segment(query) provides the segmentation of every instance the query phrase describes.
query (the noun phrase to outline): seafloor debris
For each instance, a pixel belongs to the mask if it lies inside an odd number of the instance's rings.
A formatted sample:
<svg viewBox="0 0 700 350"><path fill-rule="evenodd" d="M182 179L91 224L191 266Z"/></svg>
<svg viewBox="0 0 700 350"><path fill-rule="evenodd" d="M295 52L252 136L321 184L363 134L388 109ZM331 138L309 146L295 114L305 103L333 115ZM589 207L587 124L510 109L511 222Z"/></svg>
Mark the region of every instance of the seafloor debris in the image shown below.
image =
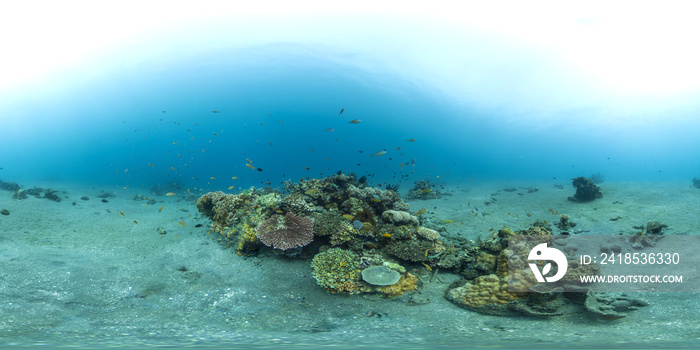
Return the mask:
<svg viewBox="0 0 700 350"><path fill-rule="evenodd" d="M573 197L568 197L569 201L578 202L589 202L604 197L600 189L591 179L583 177L577 177L572 179L572 185L576 188L576 192Z"/></svg>
<svg viewBox="0 0 700 350"><path fill-rule="evenodd" d="M19 190L20 189L20 185L15 182L8 182L1 180L0 181L0 190L12 191L15 192Z"/></svg>
<svg viewBox="0 0 700 350"><path fill-rule="evenodd" d="M627 315L623 312L636 310L649 304L644 300L632 297L624 293L597 293L587 292L584 304L586 309L600 319L607 321L623 318Z"/></svg>
<svg viewBox="0 0 700 350"><path fill-rule="evenodd" d="M636 232L630 236L629 241L634 249L642 249L645 247L654 247L657 241L663 238L663 230L669 226L656 221L652 221L648 222L646 226L636 226L633 228L640 230Z"/></svg>
<svg viewBox="0 0 700 350"><path fill-rule="evenodd" d="M555 225L561 230L564 231L568 231L575 227L576 225L577 224L572 221L570 221L570 216L565 214L561 214L559 222Z"/></svg>

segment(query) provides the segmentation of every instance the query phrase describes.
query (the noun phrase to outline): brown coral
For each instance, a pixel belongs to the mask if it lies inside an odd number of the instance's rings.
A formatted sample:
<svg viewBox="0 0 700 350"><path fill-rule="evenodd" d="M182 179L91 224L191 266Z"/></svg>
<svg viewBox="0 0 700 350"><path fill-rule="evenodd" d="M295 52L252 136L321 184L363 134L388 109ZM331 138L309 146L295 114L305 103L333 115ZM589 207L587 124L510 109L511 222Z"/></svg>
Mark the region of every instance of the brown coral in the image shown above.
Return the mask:
<svg viewBox="0 0 700 350"><path fill-rule="evenodd" d="M285 250L302 247L310 243L313 239L313 228L314 220L310 218L298 216L292 213L288 213L284 216L274 215L260 224L257 230L257 236L264 245L278 249Z"/></svg>

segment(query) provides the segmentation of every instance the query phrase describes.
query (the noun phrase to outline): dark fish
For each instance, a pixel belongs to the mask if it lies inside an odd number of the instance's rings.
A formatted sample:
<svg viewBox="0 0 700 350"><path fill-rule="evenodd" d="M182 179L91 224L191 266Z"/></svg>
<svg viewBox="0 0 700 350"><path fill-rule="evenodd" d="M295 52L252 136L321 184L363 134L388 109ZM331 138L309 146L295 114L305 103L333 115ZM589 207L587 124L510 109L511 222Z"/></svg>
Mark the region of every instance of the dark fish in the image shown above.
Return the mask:
<svg viewBox="0 0 700 350"><path fill-rule="evenodd" d="M340 112L339 113L340 116L343 112L344 110L344 108L341 108Z"/></svg>

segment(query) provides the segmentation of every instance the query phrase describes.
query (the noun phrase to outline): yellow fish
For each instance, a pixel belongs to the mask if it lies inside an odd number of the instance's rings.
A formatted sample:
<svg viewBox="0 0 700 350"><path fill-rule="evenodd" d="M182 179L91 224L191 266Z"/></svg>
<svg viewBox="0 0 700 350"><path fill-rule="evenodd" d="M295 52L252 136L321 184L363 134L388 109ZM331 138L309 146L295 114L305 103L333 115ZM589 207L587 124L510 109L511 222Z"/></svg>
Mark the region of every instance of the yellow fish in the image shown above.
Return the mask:
<svg viewBox="0 0 700 350"><path fill-rule="evenodd" d="M355 119L353 120L348 122L348 123L353 124L358 124L362 122L363 121L359 119Z"/></svg>
<svg viewBox="0 0 700 350"><path fill-rule="evenodd" d="M432 189L424 189L420 191L420 194L424 194L432 192Z"/></svg>
<svg viewBox="0 0 700 350"><path fill-rule="evenodd" d="M162 212L162 211L164 208L164 206L161 206L158 211L158 213Z"/></svg>
<svg viewBox="0 0 700 350"><path fill-rule="evenodd" d="M166 196L176 196L177 194L173 192L170 192L166 193Z"/></svg>
<svg viewBox="0 0 700 350"><path fill-rule="evenodd" d="M348 214L344 214L343 217L345 217L347 219L351 220L355 217L352 215Z"/></svg>
<svg viewBox="0 0 700 350"><path fill-rule="evenodd" d="M230 190L236 187L234 186L229 186L228 189Z"/></svg>
<svg viewBox="0 0 700 350"><path fill-rule="evenodd" d="M125 216L125 214L123 212L119 211L118 211L120 215Z"/></svg>
<svg viewBox="0 0 700 350"><path fill-rule="evenodd" d="M444 219L446 220L442 220L441 222L447 224L453 224L454 222L455 221L448 219Z"/></svg>
<svg viewBox="0 0 700 350"><path fill-rule="evenodd" d="M211 180L216 180L216 178L214 177L210 177Z"/></svg>
<svg viewBox="0 0 700 350"><path fill-rule="evenodd" d="M139 225L139 223L135 220L132 221L137 225Z"/></svg>
<svg viewBox="0 0 700 350"><path fill-rule="evenodd" d="M310 189L305 191L304 193L308 195L320 192L318 190L314 188L315 189Z"/></svg>
<svg viewBox="0 0 700 350"><path fill-rule="evenodd" d="M231 178L232 180L239 179L237 178L239 177L235 176Z"/></svg>
<svg viewBox="0 0 700 350"><path fill-rule="evenodd" d="M391 234L385 233L381 235L386 238L391 238Z"/></svg>
<svg viewBox="0 0 700 350"><path fill-rule="evenodd" d="M177 223L182 227L186 227L186 223L182 221Z"/></svg>
<svg viewBox="0 0 700 350"><path fill-rule="evenodd" d="M414 142L417 140L415 138L411 138L411 139L406 140L409 142Z"/></svg>
<svg viewBox="0 0 700 350"><path fill-rule="evenodd" d="M251 169L255 170L255 167L253 166L249 163L248 163L245 165Z"/></svg>
<svg viewBox="0 0 700 350"><path fill-rule="evenodd" d="M420 209L419 211L414 214L415 215L422 215L426 213L427 211L427 209L423 208L425 209Z"/></svg>

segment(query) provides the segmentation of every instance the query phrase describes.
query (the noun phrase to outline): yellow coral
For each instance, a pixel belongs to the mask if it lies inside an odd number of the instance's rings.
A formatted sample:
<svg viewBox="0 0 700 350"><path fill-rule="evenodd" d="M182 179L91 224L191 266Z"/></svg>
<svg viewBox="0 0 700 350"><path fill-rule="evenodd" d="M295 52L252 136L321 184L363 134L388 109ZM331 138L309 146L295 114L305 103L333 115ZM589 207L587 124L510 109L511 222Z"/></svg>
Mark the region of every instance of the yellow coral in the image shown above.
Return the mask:
<svg viewBox="0 0 700 350"><path fill-rule="evenodd" d="M399 296L403 294L408 291L417 290L417 284L419 281L417 277L407 272L400 279L397 283L392 285L380 287L378 288L379 292L383 294L388 297Z"/></svg>
<svg viewBox="0 0 700 350"><path fill-rule="evenodd" d="M488 304L495 304L502 305L519 299L525 294L519 293L512 293L508 292L508 283L495 274L491 274L479 277L469 284L467 284L462 292L462 300L464 304L473 307Z"/></svg>
<svg viewBox="0 0 700 350"><path fill-rule="evenodd" d="M243 230L243 234L240 235L237 246L236 250L238 255L245 256L249 256L255 254L259 248L260 241L256 236L256 232L255 228L250 225L245 221L242 226Z"/></svg>

